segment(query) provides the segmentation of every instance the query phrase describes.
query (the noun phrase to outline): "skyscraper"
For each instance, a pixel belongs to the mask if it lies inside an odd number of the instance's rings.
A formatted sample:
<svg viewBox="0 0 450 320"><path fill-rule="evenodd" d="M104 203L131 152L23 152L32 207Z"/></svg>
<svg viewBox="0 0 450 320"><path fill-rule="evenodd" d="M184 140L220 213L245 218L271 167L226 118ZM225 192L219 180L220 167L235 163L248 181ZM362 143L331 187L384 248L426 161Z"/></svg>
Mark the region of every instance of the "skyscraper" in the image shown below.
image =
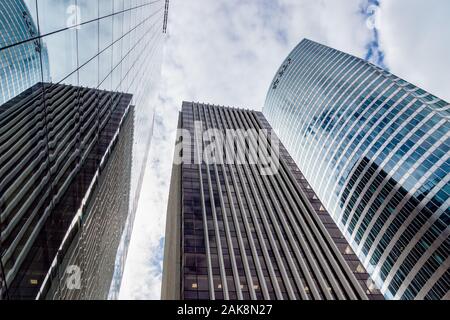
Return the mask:
<svg viewBox="0 0 450 320"><path fill-rule="evenodd" d="M322 202L386 298L393 299L450 299L450 199L450 141L449 104L444 101L366 61L309 40L304 40L290 53L277 73L269 89L263 112Z"/></svg>
<svg viewBox="0 0 450 320"><path fill-rule="evenodd" d="M128 214L132 140L133 132L131 95L70 86L39 83L8 102L7 108L0 107L1 141L2 155L0 163L2 200L1 225L2 265L6 282L6 297L13 299L29 299L37 297L40 290L40 298L65 298L71 296L75 298L106 298L113 273L115 255ZM80 283L74 283L75 290L63 291L67 289L65 277L71 274L70 269L77 270ZM55 292L48 296L48 290L51 286ZM73 108L76 101L80 102L77 108Z"/></svg>
<svg viewBox="0 0 450 320"><path fill-rule="evenodd" d="M0 181L0 245L1 263L0 290L2 298L24 298L84 299L117 297L152 134L153 108L158 89L164 32L167 28L168 1L77 0L78 1L26 1L28 8L20 1L7 1L8 13L4 19L20 22L26 10L26 25L35 31L26 39L12 37L0 47L0 58L38 76L36 81L9 73L3 73L2 81L11 87L18 79L20 91L13 96L4 95L4 102L0 107L1 136ZM23 64L19 50L24 44L42 49L33 51L37 58L26 58L32 65ZM23 33L24 26L15 28Z"/></svg>
<svg viewBox="0 0 450 320"><path fill-rule="evenodd" d="M23 0L5 0L0 2L0 47L3 51L0 55L0 105L14 97L38 82L49 81L49 65L47 49L45 45L37 38L38 30L30 11Z"/></svg>
<svg viewBox="0 0 450 320"><path fill-rule="evenodd" d="M180 134L177 140L170 190L167 220L162 292L162 299L378 299L382 297L355 255L284 147L280 144L262 113L247 110L184 102L179 117Z"/></svg>

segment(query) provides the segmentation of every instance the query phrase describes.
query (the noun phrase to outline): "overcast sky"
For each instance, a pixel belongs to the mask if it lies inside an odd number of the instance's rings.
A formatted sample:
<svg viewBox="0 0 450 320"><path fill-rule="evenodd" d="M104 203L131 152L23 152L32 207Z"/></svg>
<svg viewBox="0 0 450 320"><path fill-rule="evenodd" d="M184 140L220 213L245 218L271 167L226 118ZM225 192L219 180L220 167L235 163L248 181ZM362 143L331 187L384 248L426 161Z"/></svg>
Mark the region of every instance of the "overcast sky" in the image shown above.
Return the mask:
<svg viewBox="0 0 450 320"><path fill-rule="evenodd" d="M156 125L140 203L136 218L120 295L120 299L159 299L167 201L178 112L183 100L205 102L261 110L272 78L282 62L293 48L305 37L369 60L450 102L450 1L446 0L178 0L171 0L164 62L162 72L161 95L157 106Z"/></svg>

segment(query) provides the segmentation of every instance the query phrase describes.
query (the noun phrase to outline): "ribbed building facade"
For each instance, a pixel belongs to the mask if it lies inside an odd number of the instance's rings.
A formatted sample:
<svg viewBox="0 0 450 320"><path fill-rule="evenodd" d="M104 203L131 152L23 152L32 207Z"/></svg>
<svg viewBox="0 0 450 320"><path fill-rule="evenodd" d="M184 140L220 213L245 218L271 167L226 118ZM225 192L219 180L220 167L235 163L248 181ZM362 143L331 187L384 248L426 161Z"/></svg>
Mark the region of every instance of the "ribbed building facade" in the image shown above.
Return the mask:
<svg viewBox="0 0 450 320"><path fill-rule="evenodd" d="M72 3L49 0L36 1L6 0L0 3L0 66L1 86L0 108L1 136L12 140L1 140L0 185L1 270L3 297L16 298L100 298L117 298L119 291L153 130L154 107L158 93L164 33L167 29L169 4L167 0L144 0L128 1L106 0L78 0ZM106 258L93 264L85 263L75 266L91 278L82 278L81 289L66 291L63 265L79 261L90 261L93 254ZM106 150L96 155L101 160L104 156L110 160L103 162L80 158L93 146L94 141ZM105 116L119 122L104 129L110 140L102 140L100 129ZM89 166L89 176L77 178L77 172L83 171L83 163ZM108 150L111 140L121 156L112 155ZM16 149L26 158L12 160ZM38 230L52 229L42 239ZM35 166L24 169L25 161L32 161ZM120 163L124 170L117 173L116 165L111 163ZM11 165L17 170L12 173L3 168ZM24 174L14 184L13 174ZM29 258L26 252L36 252L35 258ZM87 223L80 230L77 221ZM119 106L124 100L127 112ZM119 128L129 128L123 132L118 136ZM110 267L114 267L114 276L110 275ZM78 245L66 248L68 242ZM104 290L110 285L109 296ZM68 212L60 216L53 212ZM103 190L94 197L95 190ZM91 198L83 199L88 193ZM73 235L73 241L66 242Z"/></svg>
<svg viewBox="0 0 450 320"><path fill-rule="evenodd" d="M4 0L0 2L0 48L5 48L0 55L0 105L14 97L38 82L49 81L49 65L47 49L39 39L35 39L38 35L38 30L36 24L30 11L23 0Z"/></svg>
<svg viewBox="0 0 450 320"><path fill-rule="evenodd" d="M290 53L277 73L268 92L263 112L322 202L386 298L393 299L450 299L450 184L450 141L449 104L417 87L361 59L305 39Z"/></svg>
<svg viewBox="0 0 450 320"><path fill-rule="evenodd" d="M265 118L260 112L195 103L184 102L179 117L179 129L184 133L177 138L176 156L189 154L180 165L176 162L173 167L168 209L163 272L162 299L203 299L290 299L309 300L382 299L382 296L370 280L368 275L335 224L286 150L279 142ZM247 132L243 135L236 134L232 141L217 148L218 161L205 160L200 155L211 141L216 141L220 135L233 134L238 132ZM260 162L250 158L252 154L243 150L259 150L265 160ZM229 157L233 149L237 152L241 157ZM216 129L213 139L210 129ZM188 161L197 158L205 161ZM278 161L270 161L274 156ZM269 167L276 170L265 171Z"/></svg>
<svg viewBox="0 0 450 320"><path fill-rule="evenodd" d="M117 248L128 216L132 140L133 132L131 95L70 86L39 83L0 107L1 158L0 162L1 200L1 262L4 278L2 298L15 299L54 298L107 298L113 274ZM67 287L64 280L68 265L78 269L81 282L76 290L70 290L70 295L63 291ZM48 289L52 286L56 292L48 296ZM105 266L100 266L105 259Z"/></svg>

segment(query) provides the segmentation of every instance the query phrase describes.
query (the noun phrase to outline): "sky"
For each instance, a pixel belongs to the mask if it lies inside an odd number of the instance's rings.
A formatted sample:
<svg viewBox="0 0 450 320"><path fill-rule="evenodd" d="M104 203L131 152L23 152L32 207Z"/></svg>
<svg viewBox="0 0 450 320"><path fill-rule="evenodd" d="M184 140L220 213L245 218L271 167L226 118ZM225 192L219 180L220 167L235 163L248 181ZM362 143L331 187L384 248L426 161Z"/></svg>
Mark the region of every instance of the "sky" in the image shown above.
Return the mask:
<svg viewBox="0 0 450 320"><path fill-rule="evenodd" d="M167 202L178 114L182 101L194 101L261 110L271 81L282 62L294 47L305 37L368 60L445 100L450 102L450 18L450 1L445 0L201 0L171 0L160 93L156 108L155 129L138 210L136 217L119 299L160 299L160 292Z"/></svg>

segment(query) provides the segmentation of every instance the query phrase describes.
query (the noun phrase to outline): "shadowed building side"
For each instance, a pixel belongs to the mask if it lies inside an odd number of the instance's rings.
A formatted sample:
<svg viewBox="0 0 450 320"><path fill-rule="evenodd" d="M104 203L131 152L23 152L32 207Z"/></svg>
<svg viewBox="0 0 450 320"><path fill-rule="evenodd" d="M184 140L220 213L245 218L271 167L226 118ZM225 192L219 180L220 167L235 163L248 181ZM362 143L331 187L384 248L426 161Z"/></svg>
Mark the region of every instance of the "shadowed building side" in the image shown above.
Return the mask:
<svg viewBox="0 0 450 320"><path fill-rule="evenodd" d="M133 108L130 104L132 96L128 94L57 84L39 83L0 107L0 189L1 193L0 222L0 250L2 273L5 279L1 298L18 299L45 298L48 290L53 284L51 298L104 299L108 295L118 243L129 211L129 192L133 130ZM78 273L81 283L72 286L65 281L66 273L72 274L70 270Z"/></svg>
<svg viewBox="0 0 450 320"><path fill-rule="evenodd" d="M48 274L48 277L41 288L40 299L77 300L84 299L107 300L114 271L116 255L128 216L130 194L129 189L131 174L131 157L133 134L134 107L130 106L122 118L116 118L116 123L120 125L118 131L112 130L103 135L103 144L112 144L99 166L98 173L90 184L90 189L84 197L84 201L72 223L71 227L58 252L58 257ZM69 267L74 266L78 267L79 276ZM75 281L79 281L79 287L74 289Z"/></svg>
<svg viewBox="0 0 450 320"><path fill-rule="evenodd" d="M180 300L181 296L180 295L181 291L179 290L181 281L181 215L180 215L182 203L181 178L181 165L173 164L172 169L167 212L165 238L164 252L163 269L161 297L162 300ZM180 112L177 129L181 129L181 114ZM176 143L181 143L180 138Z"/></svg>

